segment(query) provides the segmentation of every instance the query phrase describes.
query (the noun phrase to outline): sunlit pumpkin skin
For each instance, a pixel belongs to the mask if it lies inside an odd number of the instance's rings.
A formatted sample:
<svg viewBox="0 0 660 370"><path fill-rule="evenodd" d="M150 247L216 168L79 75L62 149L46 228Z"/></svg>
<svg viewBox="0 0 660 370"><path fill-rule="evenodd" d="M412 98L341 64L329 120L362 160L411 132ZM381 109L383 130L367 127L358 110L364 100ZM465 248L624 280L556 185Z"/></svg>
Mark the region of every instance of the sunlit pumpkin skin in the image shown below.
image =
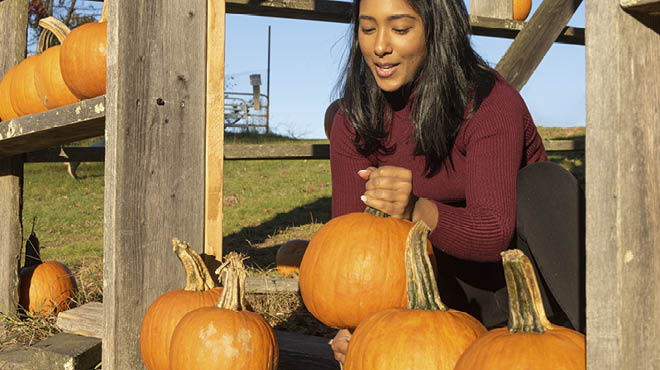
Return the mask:
<svg viewBox="0 0 660 370"><path fill-rule="evenodd" d="M404 256L406 238L413 225L410 221L387 217L379 217L366 212L356 212L337 217L324 224L313 236L301 262L299 281L301 296L308 311L317 319L329 327L340 328L355 328L367 315L389 308L402 308L406 306L406 282ZM430 242L428 252L432 253Z"/></svg>
<svg viewBox="0 0 660 370"><path fill-rule="evenodd" d="M507 327L494 329L483 335L468 348L458 361L454 370L585 370L586 364L585 335L574 330L550 323L546 317L541 296L532 265L520 250L513 249L502 253L509 300L510 317Z"/></svg>
<svg viewBox="0 0 660 370"><path fill-rule="evenodd" d="M292 277L297 277L299 274L301 262L310 240L294 239L286 242L281 245L278 250L275 257L277 271L283 276Z"/></svg>
<svg viewBox="0 0 660 370"><path fill-rule="evenodd" d="M162 295L153 302L148 309L143 320L140 333L140 351L145 367L149 370L169 370L169 350L174 329L184 315L198 308L214 306L220 297L223 287L216 287L201 258L191 247L175 238L172 247L184 266L187 278L186 288L172 290Z"/></svg>
<svg viewBox="0 0 660 370"><path fill-rule="evenodd" d="M433 272L433 266L424 247L427 243L427 233L431 230L422 222L418 222L411 230L407 241L406 252L406 280L408 285L407 306L403 309L399 308L387 309L370 315L360 323L350 339L344 365L344 370L452 370L463 352L480 336L486 332L486 328L476 319L467 313L451 309L442 303Z"/></svg>
<svg viewBox="0 0 660 370"><path fill-rule="evenodd" d="M10 92L11 80L15 71L15 67L10 68L0 82L0 121L8 121L19 116L14 110L11 104Z"/></svg>
<svg viewBox="0 0 660 370"><path fill-rule="evenodd" d="M62 44L60 55L60 64L64 81L76 97L80 99L86 99L104 95L106 91L106 50L107 22L94 22L82 25L72 30Z"/></svg>
<svg viewBox="0 0 660 370"><path fill-rule="evenodd" d="M48 109L53 109L80 101L69 89L64 82L61 72L59 61L61 46L57 45L49 48L41 54L40 60L35 69L35 82L38 94L42 102Z"/></svg>
<svg viewBox="0 0 660 370"><path fill-rule="evenodd" d="M513 19L519 21L525 21L530 13L532 5L532 0L513 0Z"/></svg>
<svg viewBox="0 0 660 370"><path fill-rule="evenodd" d="M242 262L244 257L232 251L225 258L225 262L219 269L224 290L216 306L199 308L186 314L176 327L172 336L170 351L170 370L188 370L192 369L223 370L249 369L254 370L270 370L277 369L279 354L279 347L273 330L266 320L257 313L245 311L243 307L245 278L247 274Z"/></svg>
<svg viewBox="0 0 660 370"><path fill-rule="evenodd" d="M16 70L11 80L10 93L10 99L12 107L15 112L19 116L43 112L47 110L46 106L42 103L37 91L35 81L35 67L41 55L35 54L28 57L16 66Z"/></svg>

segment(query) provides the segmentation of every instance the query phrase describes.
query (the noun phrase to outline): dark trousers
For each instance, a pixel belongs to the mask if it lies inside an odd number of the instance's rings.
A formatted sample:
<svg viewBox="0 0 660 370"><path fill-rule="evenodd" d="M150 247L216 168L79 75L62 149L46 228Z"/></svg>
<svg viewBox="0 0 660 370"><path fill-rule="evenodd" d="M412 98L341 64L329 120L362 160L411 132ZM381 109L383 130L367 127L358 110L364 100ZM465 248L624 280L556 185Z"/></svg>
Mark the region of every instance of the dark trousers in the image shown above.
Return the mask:
<svg viewBox="0 0 660 370"><path fill-rule="evenodd" d="M551 162L539 162L527 166L518 172L517 189L517 221L516 232L510 248L519 248L529 257L534 267L544 303L546 313L551 322L583 332L585 328L585 243L585 196L575 177L561 166ZM462 260L440 253L436 253L439 274L438 279L442 299L449 307L465 311L480 319L487 328L506 326L508 318L508 297L501 263L482 263Z"/></svg>

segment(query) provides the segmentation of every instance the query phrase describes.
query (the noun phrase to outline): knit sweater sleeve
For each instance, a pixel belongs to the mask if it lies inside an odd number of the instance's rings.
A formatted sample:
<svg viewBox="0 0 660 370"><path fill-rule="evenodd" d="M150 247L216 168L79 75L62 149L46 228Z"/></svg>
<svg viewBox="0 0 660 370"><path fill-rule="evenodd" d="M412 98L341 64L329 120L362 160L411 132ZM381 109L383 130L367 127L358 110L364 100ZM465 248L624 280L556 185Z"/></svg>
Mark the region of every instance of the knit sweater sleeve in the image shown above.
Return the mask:
<svg viewBox="0 0 660 370"><path fill-rule="evenodd" d="M513 235L516 219L516 176L523 160L525 119L531 121L528 111L517 94L491 94L471 119L465 122L462 132L457 138L464 147L466 159L465 188L465 207L457 207L435 201L438 212L438 223L429 236L433 245L448 254L463 259L477 261L498 261L500 257L499 253L507 248Z"/></svg>

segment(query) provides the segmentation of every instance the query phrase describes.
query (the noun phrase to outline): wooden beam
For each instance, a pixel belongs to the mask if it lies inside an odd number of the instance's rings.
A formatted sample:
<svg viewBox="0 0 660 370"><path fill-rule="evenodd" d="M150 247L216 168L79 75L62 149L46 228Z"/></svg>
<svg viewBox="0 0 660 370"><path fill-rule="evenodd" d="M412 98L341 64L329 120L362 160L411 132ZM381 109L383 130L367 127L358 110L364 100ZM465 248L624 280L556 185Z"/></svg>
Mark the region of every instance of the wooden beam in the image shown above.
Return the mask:
<svg viewBox="0 0 660 370"><path fill-rule="evenodd" d="M168 1L164 0L137 1L131 0L107 1L108 29L108 49L104 214L104 307L103 370L131 370L143 368L138 343L142 319L150 304L163 293L179 286L182 267L175 255L171 253L173 236L186 241L201 255L204 247L204 197L205 129L207 0Z"/></svg>
<svg viewBox="0 0 660 370"><path fill-rule="evenodd" d="M513 11L513 0L470 0L469 5L469 12L471 15L488 17L502 19L512 19Z"/></svg>
<svg viewBox="0 0 660 370"><path fill-rule="evenodd" d="M660 255L657 249L660 243L660 167L657 162L660 157L659 114L660 84L660 17L628 13L621 8L619 0L586 1L586 104L588 134L586 138L586 197L587 357L588 370L655 369L660 358Z"/></svg>
<svg viewBox="0 0 660 370"><path fill-rule="evenodd" d="M660 15L660 0L621 0L620 3L621 7L628 11L643 13L650 15L656 16Z"/></svg>
<svg viewBox="0 0 660 370"><path fill-rule="evenodd" d="M519 90L524 86L564 28L583 0L544 0L534 13L528 23L518 35L495 67L511 84Z"/></svg>
<svg viewBox="0 0 660 370"><path fill-rule="evenodd" d="M18 306L18 269L20 261L22 245L22 208L23 158L17 157L0 159L0 216L0 269L0 313L11 315L16 313ZM6 0L0 3L0 33L3 39L0 51L0 77L4 75L10 68L16 65L23 59L26 45L27 23L27 2L20 0ZM0 122L0 130L8 124L5 122Z"/></svg>
<svg viewBox="0 0 660 370"><path fill-rule="evenodd" d="M105 147L54 147L39 151L27 153L25 157L25 163L31 163L58 162L103 162L105 159Z"/></svg>
<svg viewBox="0 0 660 370"><path fill-rule="evenodd" d="M470 20L473 34L479 36L506 38L515 39L519 32L529 23L507 19L500 19L470 15ZM584 32L584 28L572 27L565 26L554 42L575 45L584 45L585 41Z"/></svg>
<svg viewBox="0 0 660 370"><path fill-rule="evenodd" d="M105 126L105 97L101 96L40 113L23 116L0 124L0 158L45 149L57 145L65 144L84 139L103 135Z"/></svg>

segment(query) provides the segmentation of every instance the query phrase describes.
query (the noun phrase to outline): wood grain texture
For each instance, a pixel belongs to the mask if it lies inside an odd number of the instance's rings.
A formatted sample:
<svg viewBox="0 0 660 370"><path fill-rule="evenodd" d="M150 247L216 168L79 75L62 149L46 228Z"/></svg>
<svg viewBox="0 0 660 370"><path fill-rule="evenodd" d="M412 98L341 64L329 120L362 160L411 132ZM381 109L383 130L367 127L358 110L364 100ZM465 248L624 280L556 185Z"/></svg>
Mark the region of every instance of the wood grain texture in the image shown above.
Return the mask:
<svg viewBox="0 0 660 370"><path fill-rule="evenodd" d="M650 15L660 15L660 0L620 0L621 7L629 11L638 12L644 13Z"/></svg>
<svg viewBox="0 0 660 370"><path fill-rule="evenodd" d="M138 345L139 331L143 317L150 303L166 291L180 287L183 271L180 263L172 251L172 237L187 241L201 255L204 241L204 180L207 0L152 0L148 1L118 0L107 3L108 23L108 75L106 121L104 236L104 311L103 368L113 370L138 370L143 368Z"/></svg>
<svg viewBox="0 0 660 370"><path fill-rule="evenodd" d="M536 10L527 24L519 33L498 63L496 69L515 87L519 90L524 86L557 38L562 32L583 0L544 0Z"/></svg>
<svg viewBox="0 0 660 370"><path fill-rule="evenodd" d="M586 22L587 36L586 53L587 121L586 152L587 252L587 365L590 370L655 369L660 360L660 353L657 349L660 342L660 291L657 286L660 279L660 197L660 167L657 162L660 157L660 116L658 108L660 95L660 18L626 13L617 0L586 1Z"/></svg>
<svg viewBox="0 0 660 370"><path fill-rule="evenodd" d="M512 19L513 11L513 0L470 0L469 5L469 11L471 15L482 16L503 19Z"/></svg>
<svg viewBox="0 0 660 370"><path fill-rule="evenodd" d="M18 272L22 243L22 206L23 161L21 156L17 157L0 159L0 216L0 269L0 313L12 314L16 312L18 304ZM26 45L27 13L27 2L20 0L6 0L0 3L0 35L2 35L2 46L0 50L0 78L12 67L20 62L23 58ZM0 122L0 131L6 126L6 122Z"/></svg>

